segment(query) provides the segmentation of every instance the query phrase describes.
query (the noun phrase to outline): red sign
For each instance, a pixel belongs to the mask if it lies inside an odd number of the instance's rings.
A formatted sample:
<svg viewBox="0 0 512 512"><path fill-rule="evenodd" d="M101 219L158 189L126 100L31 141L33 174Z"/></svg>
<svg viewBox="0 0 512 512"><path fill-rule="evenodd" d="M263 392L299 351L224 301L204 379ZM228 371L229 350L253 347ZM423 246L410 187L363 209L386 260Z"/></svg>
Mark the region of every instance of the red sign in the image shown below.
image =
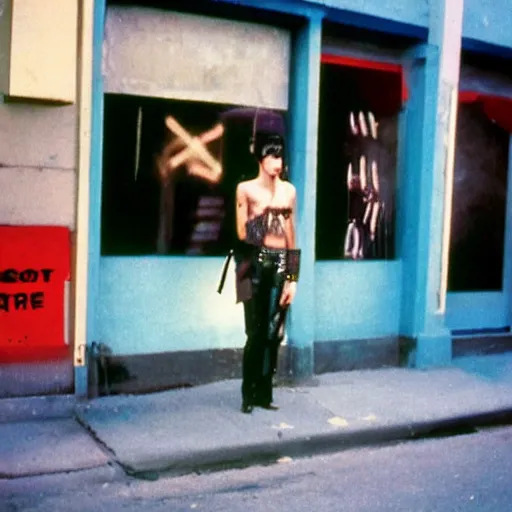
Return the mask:
<svg viewBox="0 0 512 512"><path fill-rule="evenodd" d="M0 362L43 359L68 353L64 333L65 312L64 303L65 281L70 279L70 237L68 228L58 227L24 227L0 226Z"/></svg>

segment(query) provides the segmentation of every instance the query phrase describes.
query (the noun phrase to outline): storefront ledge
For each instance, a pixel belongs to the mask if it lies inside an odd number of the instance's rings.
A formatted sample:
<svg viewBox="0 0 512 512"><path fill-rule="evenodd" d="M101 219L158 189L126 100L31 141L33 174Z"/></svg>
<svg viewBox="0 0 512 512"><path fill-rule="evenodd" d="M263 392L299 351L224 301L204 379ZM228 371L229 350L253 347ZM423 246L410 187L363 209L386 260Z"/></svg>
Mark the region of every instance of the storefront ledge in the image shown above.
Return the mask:
<svg viewBox="0 0 512 512"><path fill-rule="evenodd" d="M452 354L454 358L457 357L480 355L503 354L503 353L512 352L512 333L486 334L481 334L468 335L461 337L454 336L452 340Z"/></svg>
<svg viewBox="0 0 512 512"><path fill-rule="evenodd" d="M343 371L370 369L399 366L399 337L393 336L367 339L358 339L316 342L314 345L314 370L315 374Z"/></svg>
<svg viewBox="0 0 512 512"><path fill-rule="evenodd" d="M466 356L479 356L512 352L512 333L501 333L499 334L480 334L461 336L451 336L451 359ZM412 368L416 366L416 354L417 340L413 338L403 336L399 338L400 367L411 367Z"/></svg>
<svg viewBox="0 0 512 512"><path fill-rule="evenodd" d="M236 349L221 349L194 351L183 351L137 355L115 356L104 357L103 361L90 359L88 371L88 396L91 398L102 395L158 392L164 390L190 387L228 379L241 379L243 348ZM299 383L304 386L313 375L313 351L310 347L300 348L281 345L279 353L279 365L276 380L278 384L290 384Z"/></svg>
<svg viewBox="0 0 512 512"><path fill-rule="evenodd" d="M299 385L303 386L316 385L317 383L314 377L314 350L312 346L301 347L293 346L293 344L287 344L280 347L278 367L277 369L276 382L277 385L286 385L290 386Z"/></svg>
<svg viewBox="0 0 512 512"><path fill-rule="evenodd" d="M93 359L89 362L88 393L90 398L102 395L158 392L165 390L191 387L221 380L241 378L241 372L243 349L216 349L214 350L184 351L131 355L116 355L105 357L102 361Z"/></svg>
<svg viewBox="0 0 512 512"><path fill-rule="evenodd" d="M399 361L399 367L406 367L410 368L414 367L415 356L416 352L416 341L414 338L403 336L398 337Z"/></svg>
<svg viewBox="0 0 512 512"><path fill-rule="evenodd" d="M112 356L106 357L102 362L93 359L89 361L88 394L90 398L102 395L149 393L170 389L191 387L222 380L241 378L243 348L193 351L184 351L138 355ZM364 369L374 369L399 365L399 337L384 337L382 338L318 342L306 347L296 347L291 343L280 346L279 362L276 380L276 385L316 385L315 375L323 373Z"/></svg>

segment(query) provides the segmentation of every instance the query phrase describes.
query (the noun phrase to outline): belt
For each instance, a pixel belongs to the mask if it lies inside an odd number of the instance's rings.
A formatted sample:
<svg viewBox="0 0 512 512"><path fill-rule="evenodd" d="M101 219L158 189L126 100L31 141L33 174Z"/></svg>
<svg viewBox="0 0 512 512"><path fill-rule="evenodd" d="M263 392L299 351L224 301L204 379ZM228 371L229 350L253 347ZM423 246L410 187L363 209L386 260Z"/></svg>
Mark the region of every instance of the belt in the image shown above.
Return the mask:
<svg viewBox="0 0 512 512"><path fill-rule="evenodd" d="M287 249L277 249L262 247L257 251L256 256L258 262L263 263L278 263L284 267L280 270L284 271L286 260ZM221 295L226 279L228 269L235 250L231 249L225 259L217 291Z"/></svg>
<svg viewBox="0 0 512 512"><path fill-rule="evenodd" d="M255 264L264 267L262 268L270 267L274 268L276 272L280 275L284 275L286 271L287 255L287 249L277 249L261 248L258 252L256 256L256 260Z"/></svg>
<svg viewBox="0 0 512 512"><path fill-rule="evenodd" d="M260 262L281 262L285 261L286 257L287 249L275 249L262 247L257 253L257 260Z"/></svg>

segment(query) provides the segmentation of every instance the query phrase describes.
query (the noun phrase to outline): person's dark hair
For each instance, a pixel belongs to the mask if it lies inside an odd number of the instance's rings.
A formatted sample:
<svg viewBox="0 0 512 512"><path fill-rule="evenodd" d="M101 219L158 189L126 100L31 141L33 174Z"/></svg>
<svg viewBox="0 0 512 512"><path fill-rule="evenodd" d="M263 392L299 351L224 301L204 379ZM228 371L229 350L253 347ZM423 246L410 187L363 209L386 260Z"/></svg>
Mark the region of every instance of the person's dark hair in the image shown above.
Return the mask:
<svg viewBox="0 0 512 512"><path fill-rule="evenodd" d="M254 155L257 160L260 161L268 155L273 155L277 157L284 157L284 139L280 134L260 132L256 134L254 144Z"/></svg>

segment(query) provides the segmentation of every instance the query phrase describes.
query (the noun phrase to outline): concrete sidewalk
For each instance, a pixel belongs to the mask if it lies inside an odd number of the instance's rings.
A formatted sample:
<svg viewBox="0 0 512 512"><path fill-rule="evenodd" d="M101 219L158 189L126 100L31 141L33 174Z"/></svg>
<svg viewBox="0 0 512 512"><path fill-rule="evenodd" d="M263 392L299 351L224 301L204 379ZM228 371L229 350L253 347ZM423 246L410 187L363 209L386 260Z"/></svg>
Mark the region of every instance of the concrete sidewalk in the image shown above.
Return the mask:
<svg viewBox="0 0 512 512"><path fill-rule="evenodd" d="M275 390L275 400L281 407L279 411L256 410L250 415L240 413L240 380L218 382L193 388L143 395L102 397L73 405L73 417L24 420L14 415L15 421L0 423L0 478L13 478L53 472L64 472L103 466L113 462L120 464L127 473L151 478L161 471L176 473L273 461L281 458L420 437L444 430L463 429L512 420L512 354L456 359L451 367L426 371L398 368L326 374L315 377L315 385L304 387L280 387ZM70 411L68 403L63 409L63 416ZM0 403L0 421L5 410Z"/></svg>

